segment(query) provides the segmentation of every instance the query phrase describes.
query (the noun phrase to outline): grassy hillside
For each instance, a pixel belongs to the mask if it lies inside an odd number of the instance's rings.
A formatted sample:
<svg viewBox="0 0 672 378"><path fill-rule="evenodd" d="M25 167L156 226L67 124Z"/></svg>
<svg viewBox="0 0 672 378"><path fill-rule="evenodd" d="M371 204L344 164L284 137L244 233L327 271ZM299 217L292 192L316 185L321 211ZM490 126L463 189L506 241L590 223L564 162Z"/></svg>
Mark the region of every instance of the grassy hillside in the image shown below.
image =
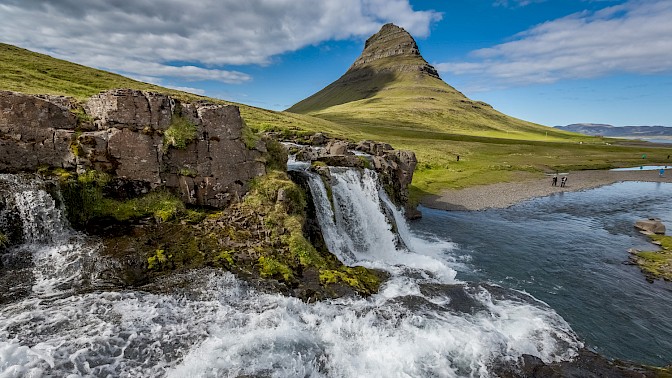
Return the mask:
<svg viewBox="0 0 672 378"><path fill-rule="evenodd" d="M256 129L266 129L275 128L303 130L318 129L333 129L338 131L339 127L327 121L307 116L267 110L217 99L213 99L134 80L117 74L95 69L34 52L11 45L0 43L0 90L16 91L31 94L49 94L70 96L82 101L99 92L115 88L128 88L155 91L168 94L185 101L201 100L206 99L218 103L233 104L239 106L242 114L248 125Z"/></svg>
<svg viewBox="0 0 672 378"><path fill-rule="evenodd" d="M395 148L415 150L420 162L413 181L415 197L445 189L518 179L524 176L539 175L546 171L640 165L643 150L649 155L646 163L664 163L672 150L614 145L623 141L594 138L561 132L508 117L491 110L487 105L469 100L440 80L418 75L417 71L393 73L389 71L371 85L366 76L361 76L351 85L331 87L330 92L321 92L294 107L293 111L305 110L307 114L277 112L239 104L244 120L255 130L284 130L322 132L355 141L370 139L390 142ZM81 100L101 91L116 88L130 88L156 91L170 94L184 100L206 99L199 96L133 80L119 75L75 64L5 44L0 44L0 89L37 94L45 93L72 96ZM472 115L456 115L460 109L475 109ZM404 66L427 64L423 61L408 60ZM470 129L481 124L483 129L477 132ZM376 63L384 70L386 61ZM208 99L220 103L231 103L218 99ZM445 112L439 104L453 110ZM462 158L456 163L458 153Z"/></svg>

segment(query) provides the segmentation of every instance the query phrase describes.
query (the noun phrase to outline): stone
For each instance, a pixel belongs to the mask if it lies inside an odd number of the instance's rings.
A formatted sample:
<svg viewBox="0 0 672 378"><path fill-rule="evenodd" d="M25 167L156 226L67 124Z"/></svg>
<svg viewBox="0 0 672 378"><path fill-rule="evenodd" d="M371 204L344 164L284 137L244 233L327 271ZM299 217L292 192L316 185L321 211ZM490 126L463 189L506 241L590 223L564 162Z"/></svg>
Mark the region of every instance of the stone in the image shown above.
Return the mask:
<svg viewBox="0 0 672 378"><path fill-rule="evenodd" d="M151 92L128 89L117 89L104 92L93 96L86 102L85 107L87 113L94 118L94 123L98 129L119 128L128 128L139 131L147 127L158 130L164 130L169 127L177 101L167 95Z"/></svg>
<svg viewBox="0 0 672 378"><path fill-rule="evenodd" d="M330 166L348 167L365 168L365 162L357 156L353 155L329 155L327 156L323 156L317 159L317 161L321 161Z"/></svg>
<svg viewBox="0 0 672 378"><path fill-rule="evenodd" d="M77 117L71 112L69 107L63 105L63 101L54 101L47 98L41 98L16 92L4 91L0 91L0 137L3 135L19 135L21 140L28 141L32 141L46 135L45 131L49 129L67 129L74 130L77 126Z"/></svg>
<svg viewBox="0 0 672 378"><path fill-rule="evenodd" d="M108 147L109 154L118 164L115 174L119 177L132 180L145 181L158 185L161 181L159 174L161 169L158 158L159 149L162 143L160 138L147 135L127 129L121 129L111 134L109 138Z"/></svg>
<svg viewBox="0 0 672 378"><path fill-rule="evenodd" d="M656 234L665 234L666 230L665 226L660 219L656 218L648 218L650 219L636 221L635 226L637 229L648 232Z"/></svg>
<svg viewBox="0 0 672 378"><path fill-rule="evenodd" d="M342 155L353 155L353 153L347 150L349 146L348 142L337 140L333 140L335 141L331 141L326 145L324 153L331 156Z"/></svg>
<svg viewBox="0 0 672 378"><path fill-rule="evenodd" d="M323 145L327 140L326 136L323 133L319 132L314 134L309 137L309 143L312 145Z"/></svg>

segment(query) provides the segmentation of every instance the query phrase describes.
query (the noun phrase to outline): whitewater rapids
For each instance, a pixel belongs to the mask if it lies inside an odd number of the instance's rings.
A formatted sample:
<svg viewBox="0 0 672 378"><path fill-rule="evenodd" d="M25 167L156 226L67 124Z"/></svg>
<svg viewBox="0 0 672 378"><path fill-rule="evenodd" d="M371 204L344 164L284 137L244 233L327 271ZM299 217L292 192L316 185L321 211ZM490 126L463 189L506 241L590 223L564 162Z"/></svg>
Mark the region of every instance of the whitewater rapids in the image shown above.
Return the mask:
<svg viewBox="0 0 672 378"><path fill-rule="evenodd" d="M549 307L525 294L485 284L461 282L456 278L454 244L433 235L415 235L378 185L375 172L331 168L333 207L328 201L326 189L318 176L306 171L327 246L342 262L386 270L392 275L377 294L367 298L346 298L309 304L292 297L258 292L228 273L206 269L178 275L159 281L152 286L174 288L169 294L139 290L113 290L103 285L99 276L99 241L73 231L67 224L63 211L38 181L0 174L0 181L13 190L4 194L6 209L20 214L25 242L3 255L4 271L30 257L29 272L18 285L29 285L28 295L0 304L0 377L95 376L237 377L246 375L276 377L489 377L492 364L503 361L514 361L523 354L532 354L548 362L572 358L581 344L567 323ZM384 215L391 210L396 228Z"/></svg>

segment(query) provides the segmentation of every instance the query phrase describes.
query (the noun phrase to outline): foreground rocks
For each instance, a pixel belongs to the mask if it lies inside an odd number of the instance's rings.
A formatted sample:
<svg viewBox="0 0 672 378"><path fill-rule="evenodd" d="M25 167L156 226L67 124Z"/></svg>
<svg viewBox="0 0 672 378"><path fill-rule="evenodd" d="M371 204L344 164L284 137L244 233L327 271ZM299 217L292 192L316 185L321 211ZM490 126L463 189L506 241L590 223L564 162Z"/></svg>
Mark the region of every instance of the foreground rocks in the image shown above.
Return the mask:
<svg viewBox="0 0 672 378"><path fill-rule="evenodd" d="M126 89L110 90L94 96L82 105L76 105L72 99L52 96L36 96L4 91L0 92L0 172L16 173L24 171L33 172L41 168L60 168L80 172L94 170L109 174L128 188L137 187L143 190L164 187L178 194L184 203L203 206L222 207L243 196L247 190L249 180L266 173L262 156L266 149L262 141L248 148L243 139L244 126L237 107L207 103L185 103L164 94Z"/></svg>
<svg viewBox="0 0 672 378"><path fill-rule="evenodd" d="M638 365L626 361L610 360L591 351L582 349L576 358L571 361L545 363L537 357L529 355L523 355L515 365L503 364L495 368L498 377L505 378L643 378L666 377L671 374L668 368L657 368Z"/></svg>

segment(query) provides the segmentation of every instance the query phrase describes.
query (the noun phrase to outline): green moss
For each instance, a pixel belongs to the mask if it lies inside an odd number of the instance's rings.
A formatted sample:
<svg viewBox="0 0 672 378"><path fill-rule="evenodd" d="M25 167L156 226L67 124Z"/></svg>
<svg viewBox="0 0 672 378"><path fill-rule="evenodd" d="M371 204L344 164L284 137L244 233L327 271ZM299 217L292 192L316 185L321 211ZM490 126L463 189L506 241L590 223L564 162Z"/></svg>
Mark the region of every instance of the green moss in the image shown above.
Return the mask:
<svg viewBox="0 0 672 378"><path fill-rule="evenodd" d="M361 162L363 167L369 169L373 169L373 167L370 161L364 156L358 156L358 158Z"/></svg>
<svg viewBox="0 0 672 378"><path fill-rule="evenodd" d="M363 267L348 267L344 266L337 270L327 269L320 270L319 278L321 283L324 285L344 283L363 294L371 294L377 292L380 286L381 282L380 278L375 274L369 270Z"/></svg>
<svg viewBox="0 0 672 378"><path fill-rule="evenodd" d="M650 235L649 237L654 241L660 243L661 249L660 251L645 251L635 253L635 261L643 272L651 279L655 279L660 278L665 280L672 281L672 236L656 235Z"/></svg>
<svg viewBox="0 0 672 378"><path fill-rule="evenodd" d="M196 125L183 116L178 115L174 115L171 121L171 124L168 129L164 132L163 139L163 147L165 151L172 146L173 147L179 149L185 149L190 142L194 141L197 137L198 130Z"/></svg>
<svg viewBox="0 0 672 378"><path fill-rule="evenodd" d="M156 269L160 269L168 262L168 258L165 254L165 251L162 249L156 249L155 254L147 258L148 264L148 269L152 270Z"/></svg>
<svg viewBox="0 0 672 378"><path fill-rule="evenodd" d="M256 134L252 128L251 129L243 119L242 138L244 143L248 149L252 149L256 147L257 144L260 139L259 135Z"/></svg>
<svg viewBox="0 0 672 378"><path fill-rule="evenodd" d="M93 122L93 117L92 117L88 114L86 112L82 106L81 105L71 109L71 113L72 113L76 116L78 125L88 124L92 122Z"/></svg>
<svg viewBox="0 0 672 378"><path fill-rule="evenodd" d="M102 199L99 205L95 209L95 215L100 216L109 216L114 218L119 221L126 221L130 219L152 216L158 221L165 222L176 219L181 215L187 213L184 205L182 201L171 193L164 190L156 190L144 196L125 201L119 201L111 199Z"/></svg>
<svg viewBox="0 0 672 378"><path fill-rule="evenodd" d="M8 246L9 243L9 239L4 233L0 232L0 248L4 248Z"/></svg>
<svg viewBox="0 0 672 378"><path fill-rule="evenodd" d="M274 258L272 257L262 256L258 258L259 272L262 278L273 278L289 282L293 280L294 276L292 269L290 267Z"/></svg>
<svg viewBox="0 0 672 378"><path fill-rule="evenodd" d="M221 251L214 259L214 261L215 265L229 269L235 265L235 260L234 260L232 255L232 251Z"/></svg>
<svg viewBox="0 0 672 378"><path fill-rule="evenodd" d="M198 174L197 170L194 169L189 167L184 167L179 170L179 175L183 176L192 177L196 177Z"/></svg>
<svg viewBox="0 0 672 378"><path fill-rule="evenodd" d="M313 162L312 160L311 166L316 167L326 167L328 166L327 163L324 162L319 160L314 160Z"/></svg>

